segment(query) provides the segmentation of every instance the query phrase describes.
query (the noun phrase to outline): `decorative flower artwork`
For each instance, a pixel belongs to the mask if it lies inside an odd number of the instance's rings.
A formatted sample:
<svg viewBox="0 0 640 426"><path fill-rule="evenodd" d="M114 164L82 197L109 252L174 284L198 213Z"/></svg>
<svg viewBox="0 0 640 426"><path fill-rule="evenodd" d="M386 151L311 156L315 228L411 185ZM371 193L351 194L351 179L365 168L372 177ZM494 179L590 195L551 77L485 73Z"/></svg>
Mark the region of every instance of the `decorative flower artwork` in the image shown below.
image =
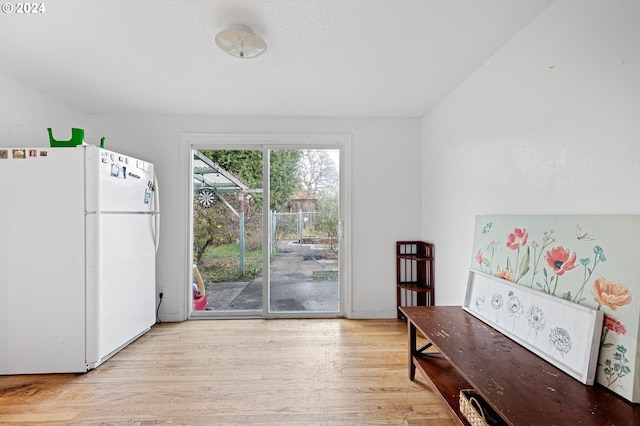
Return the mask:
<svg viewBox="0 0 640 426"><path fill-rule="evenodd" d="M611 387L616 381L631 373L630 367L628 366L629 360L626 356L627 349L622 345L618 345L616 351L613 355L613 360L607 358L604 362L604 366L603 371L607 378L607 387Z"/></svg>
<svg viewBox="0 0 640 426"><path fill-rule="evenodd" d="M630 303L632 299L629 289L625 285L610 282L603 278L599 278L594 281L592 295L594 300L598 305L598 310L604 305L614 311L615 311L620 307L624 306Z"/></svg>
<svg viewBox="0 0 640 426"><path fill-rule="evenodd" d="M515 328L515 322L522 314L524 310L523 304L519 297L514 294L513 292L509 292L508 296L507 305L507 312L509 316L513 318L514 324Z"/></svg>
<svg viewBox="0 0 640 426"><path fill-rule="evenodd" d="M497 293L492 296L491 303L493 309L496 310L496 323L499 322L498 311L503 305L503 299L501 294Z"/></svg>
<svg viewBox="0 0 640 426"><path fill-rule="evenodd" d="M640 216L477 216L471 264L472 268L507 281L604 312L606 317L601 340L597 376L598 382L633 402L640 402L640 379L634 379L640 365L635 365L640 323L633 293L640 290L640 263L634 260L638 250L634 236L640 235ZM568 330L561 324L550 325L544 313L527 301L505 293L499 298L494 294L482 308L492 312L496 321L512 321L511 327L517 327L515 320L527 320L529 341L542 336L545 329L550 343L561 356L566 355L575 348ZM496 314L503 309L510 314L503 316Z"/></svg>
<svg viewBox="0 0 640 426"><path fill-rule="evenodd" d="M613 359L609 358L606 359L602 362L604 374L607 380L607 388L614 384L617 380L631 373L631 369L628 365L629 361L625 355L627 351L626 347L622 345L618 345L612 356ZM614 344L607 341L607 336L610 330L611 331L618 335L622 335L626 334L626 329L622 323L608 316L605 316L603 333L601 339L601 348L608 348L614 346Z"/></svg>
<svg viewBox="0 0 640 426"><path fill-rule="evenodd" d="M491 326L584 383L591 385L594 381L597 361L600 333L604 315L598 311L563 300L546 293L513 283L507 280L476 271L470 272L466 298L463 308Z"/></svg>
<svg viewBox="0 0 640 426"><path fill-rule="evenodd" d="M576 254L574 251L571 255L569 249L565 249L561 245L548 251L545 256L545 260L552 270L556 275L561 276L567 271L574 269L578 265L575 265L576 258Z"/></svg>
<svg viewBox="0 0 640 426"><path fill-rule="evenodd" d="M605 346L607 347L613 345L610 343L605 343L606 337L609 331L612 331L617 334L622 335L626 334L626 329L621 322L616 320L609 316L605 315L604 320L604 324L603 333L601 339L601 346Z"/></svg>
<svg viewBox="0 0 640 426"><path fill-rule="evenodd" d="M477 311L483 311L484 309L484 298L482 297L477 297L475 303L475 307Z"/></svg>
<svg viewBox="0 0 640 426"><path fill-rule="evenodd" d="M526 314L528 323L530 329L529 332L533 331L535 337L537 333L545 329L546 323L544 312L537 306L532 305L528 309ZM527 336L527 340L529 339Z"/></svg>
<svg viewBox="0 0 640 426"><path fill-rule="evenodd" d="M554 346L557 351L563 356L571 350L572 346L571 338L568 332L564 329L560 327L556 327L551 330L549 336L550 343Z"/></svg>

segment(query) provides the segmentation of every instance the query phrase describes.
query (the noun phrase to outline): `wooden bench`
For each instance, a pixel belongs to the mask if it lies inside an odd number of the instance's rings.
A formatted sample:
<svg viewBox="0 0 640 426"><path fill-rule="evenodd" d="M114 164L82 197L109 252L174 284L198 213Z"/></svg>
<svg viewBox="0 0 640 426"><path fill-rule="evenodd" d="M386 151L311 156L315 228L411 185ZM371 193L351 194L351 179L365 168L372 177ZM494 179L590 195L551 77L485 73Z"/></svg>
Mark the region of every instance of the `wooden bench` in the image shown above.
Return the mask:
<svg viewBox="0 0 640 426"><path fill-rule="evenodd" d="M518 425L640 425L640 406L630 403L600 385L586 386L465 311L459 306L400 307L407 319L409 348L409 377L413 382L416 369L420 371L435 393L439 395L453 418L461 425L469 425L459 409L459 390L464 389L475 389L480 395L507 424ZM427 339L427 344L417 348L417 330Z"/></svg>

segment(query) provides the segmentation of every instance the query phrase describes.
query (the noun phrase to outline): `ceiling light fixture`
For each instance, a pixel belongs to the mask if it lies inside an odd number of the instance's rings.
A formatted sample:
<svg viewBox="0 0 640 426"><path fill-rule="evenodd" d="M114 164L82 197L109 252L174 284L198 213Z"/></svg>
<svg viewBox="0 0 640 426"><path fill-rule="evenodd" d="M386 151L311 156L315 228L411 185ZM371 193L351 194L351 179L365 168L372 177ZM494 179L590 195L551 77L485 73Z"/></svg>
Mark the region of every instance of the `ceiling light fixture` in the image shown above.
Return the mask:
<svg viewBox="0 0 640 426"><path fill-rule="evenodd" d="M256 57L263 53L267 47L265 41L253 32L252 29L244 25L233 25L230 29L224 30L218 33L215 38L215 42L222 50L235 57L243 59Z"/></svg>

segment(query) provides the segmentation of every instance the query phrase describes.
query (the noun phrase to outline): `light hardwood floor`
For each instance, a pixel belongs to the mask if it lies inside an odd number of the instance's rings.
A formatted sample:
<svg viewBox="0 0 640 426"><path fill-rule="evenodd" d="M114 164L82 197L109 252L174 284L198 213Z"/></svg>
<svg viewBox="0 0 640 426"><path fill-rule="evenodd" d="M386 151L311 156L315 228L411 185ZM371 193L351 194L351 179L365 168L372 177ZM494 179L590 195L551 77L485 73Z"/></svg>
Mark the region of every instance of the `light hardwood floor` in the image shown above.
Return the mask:
<svg viewBox="0 0 640 426"><path fill-rule="evenodd" d="M408 379L407 360L407 325L399 320L345 320L341 319L279 320L208 320L160 324L98 368L85 374L0 376L0 423L21 424L44 424L223 425L295 424L300 425L454 425L437 398L419 376L414 383Z"/></svg>

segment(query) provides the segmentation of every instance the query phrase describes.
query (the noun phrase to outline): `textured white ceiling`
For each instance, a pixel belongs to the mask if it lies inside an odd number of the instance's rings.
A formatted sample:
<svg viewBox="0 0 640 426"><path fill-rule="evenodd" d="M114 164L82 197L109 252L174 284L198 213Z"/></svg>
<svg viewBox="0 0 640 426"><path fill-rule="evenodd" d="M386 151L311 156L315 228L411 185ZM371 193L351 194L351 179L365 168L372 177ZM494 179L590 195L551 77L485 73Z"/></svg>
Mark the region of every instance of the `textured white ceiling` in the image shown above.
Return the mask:
<svg viewBox="0 0 640 426"><path fill-rule="evenodd" d="M80 110L95 113L134 113L209 114L231 116L421 117L554 0L161 0L44 0L46 11L42 14L1 13L0 18L0 72L50 94ZM216 33L235 24L248 25L267 42L268 50L258 58L241 60L222 52L213 42Z"/></svg>

